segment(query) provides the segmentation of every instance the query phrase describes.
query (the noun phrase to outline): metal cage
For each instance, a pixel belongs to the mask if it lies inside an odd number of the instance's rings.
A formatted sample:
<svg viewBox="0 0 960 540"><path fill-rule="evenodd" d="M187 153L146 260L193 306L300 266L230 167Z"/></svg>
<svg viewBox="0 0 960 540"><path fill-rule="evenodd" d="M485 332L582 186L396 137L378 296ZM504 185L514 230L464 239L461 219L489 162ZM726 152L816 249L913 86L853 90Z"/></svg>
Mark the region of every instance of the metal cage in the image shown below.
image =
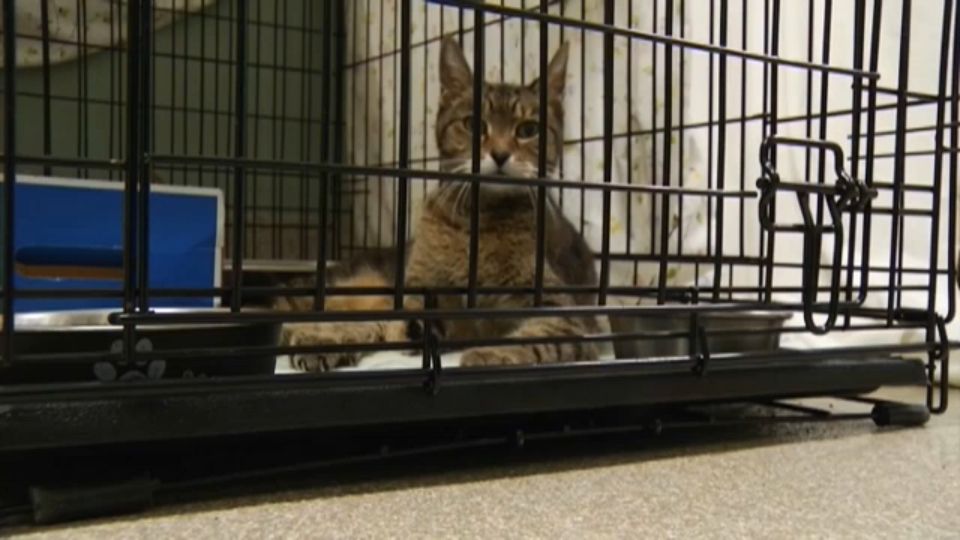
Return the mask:
<svg viewBox="0 0 960 540"><path fill-rule="evenodd" d="M78 2L69 9L59 3L3 0L3 351L0 382L0 451L352 426L364 426L614 407L865 394L883 385L926 385L924 410L887 408L876 414L905 414L904 423L947 408L948 327L956 311L956 188L960 69L959 10L955 1L605 0L530 1L324 0ZM561 41L571 42L562 165L550 176L543 161L528 183L540 212L553 199L595 251L599 278L596 306L544 306L543 259L544 219L537 221L536 280L512 292L478 283L475 228L468 256L471 280L463 286L405 287L403 263L424 195L440 181L469 183L475 195L486 184L517 182L504 177L439 170L433 131L440 39L453 34L471 59L476 91L486 79L532 83ZM590 315L677 324L629 331L616 328L576 339L600 343L671 342L674 353L579 363L495 369L451 368L441 352L446 348L510 343L503 337L451 344L430 331L404 342L281 347L277 327L286 322L417 320L426 328L449 319ZM112 229L121 243L114 276L95 287L17 286L23 271L16 218L24 176L106 180L123 189ZM150 274L156 207L151 196L172 186L214 187L223 193L226 236L222 284L202 288L153 286ZM18 312L18 301L42 298L97 299L110 303L117 346L79 350L78 334L45 335ZM416 365L400 369L274 374L275 357L337 350L415 351ZM328 279L340 261L369 248L389 248L401 271L386 289L339 288ZM462 294L468 298L508 292L534 296L532 308L401 310L406 295ZM323 310L325 297L390 294L395 309L355 312ZM717 340L742 341L752 336L782 339L781 346L757 352L716 350ZM268 369L190 377L207 361L248 367L267 358ZM280 295L313 300L313 309L291 312L254 308ZM166 311L157 305L184 297L224 303L221 309ZM743 312L761 315L745 324L717 328L708 321ZM234 328L218 341L177 339L177 335ZM171 333L167 345L139 346L152 329ZM766 326L762 314L792 314L784 326ZM311 279L296 286L276 278L292 272ZM67 346L29 348L40 336ZM266 341L243 341L260 329Z"/></svg>

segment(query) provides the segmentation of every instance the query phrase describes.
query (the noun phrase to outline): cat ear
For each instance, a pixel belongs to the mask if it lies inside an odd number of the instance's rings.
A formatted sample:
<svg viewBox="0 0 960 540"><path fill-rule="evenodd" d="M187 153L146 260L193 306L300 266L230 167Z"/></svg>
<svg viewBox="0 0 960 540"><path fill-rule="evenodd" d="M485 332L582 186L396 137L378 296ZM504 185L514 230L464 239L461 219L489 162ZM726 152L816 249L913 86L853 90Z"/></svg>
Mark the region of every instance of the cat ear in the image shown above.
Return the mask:
<svg viewBox="0 0 960 540"><path fill-rule="evenodd" d="M442 40L440 58L440 75L441 87L444 92L459 93L472 87L473 79L471 70L457 41L452 37L448 36Z"/></svg>
<svg viewBox="0 0 960 540"><path fill-rule="evenodd" d="M567 63L568 59L568 42L563 42L554 55L548 64L547 75L547 87L548 93L558 96L562 96L565 87ZM536 78L528 87L532 89L538 89L540 78Z"/></svg>

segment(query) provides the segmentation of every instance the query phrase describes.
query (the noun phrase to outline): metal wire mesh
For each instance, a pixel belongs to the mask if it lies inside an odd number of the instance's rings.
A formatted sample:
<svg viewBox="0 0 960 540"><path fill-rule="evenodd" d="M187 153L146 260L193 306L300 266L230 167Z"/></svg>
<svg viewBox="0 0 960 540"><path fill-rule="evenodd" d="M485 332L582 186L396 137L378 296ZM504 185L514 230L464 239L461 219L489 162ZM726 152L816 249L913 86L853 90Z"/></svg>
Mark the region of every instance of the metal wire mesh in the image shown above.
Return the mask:
<svg viewBox="0 0 960 540"><path fill-rule="evenodd" d="M924 339L914 344L835 345L815 354L849 357L913 352L927 356L930 367L946 365L945 325L955 314L956 180L958 53L955 1L932 2L728 0L427 2L423 0L151 2L107 3L107 38L91 43L89 2L78 1L74 12L50 14L50 3L41 1L40 37L20 33L22 3L4 0L5 314L14 312L14 297L67 294L14 288L14 177L27 174L123 181L124 279L108 290L72 290L68 294L117 297L125 346L102 357L124 362L174 355L204 354L204 350L136 351L137 328L168 323L272 322L542 316L584 312L646 316L678 312L691 319L690 331L676 335L695 342L699 313L740 310L786 310L799 314L784 335L877 331L921 331ZM589 309L540 305L544 294L558 291L543 284L543 222L538 222L537 279L519 292L476 282L477 249L470 249L471 280L463 286L405 287L402 266L390 291L341 290L325 281L327 264L368 248L397 246L401 262L426 195L440 180L495 184L503 178L440 171L432 130L439 90L436 74L440 38L455 34L475 68L475 88L485 79L531 83L560 42L572 42L563 157L557 177L548 177L543 164L533 180L541 217L549 194L597 254L599 304ZM149 286L147 229L151 185L213 186L225 192L229 277L221 288L167 291ZM538 299L530 309L342 313L323 311L238 313L253 297L384 294L393 294L399 308L405 295L530 293ZM305 260L318 280L302 289L263 288L244 282L244 270L260 259ZM151 297L224 296L230 313L150 313ZM51 38L51 20L77 20L74 42ZM15 352L15 319L7 315L5 363L30 360ZM40 43L39 62L17 69L17 52ZM75 58L61 63L49 53L54 44L75 46ZM415 347L426 350L439 344L354 344L355 349ZM264 351L225 346L221 351L243 358ZM278 352L311 352L324 347L285 347ZM494 336L473 345L510 342Z"/></svg>

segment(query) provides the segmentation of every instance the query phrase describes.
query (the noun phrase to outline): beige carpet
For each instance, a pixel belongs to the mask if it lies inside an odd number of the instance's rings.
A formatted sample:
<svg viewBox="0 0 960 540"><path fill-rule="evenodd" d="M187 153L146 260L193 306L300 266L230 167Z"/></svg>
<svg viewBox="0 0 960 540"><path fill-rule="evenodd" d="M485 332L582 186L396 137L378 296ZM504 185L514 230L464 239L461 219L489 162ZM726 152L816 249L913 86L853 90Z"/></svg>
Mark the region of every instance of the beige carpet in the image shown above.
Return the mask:
<svg viewBox="0 0 960 540"><path fill-rule="evenodd" d="M869 422L784 426L769 429L721 430L632 442L619 449L479 467L449 467L432 474L381 481L319 487L315 489L176 508L164 508L144 515L31 532L22 538L102 539L107 538L530 538L676 538L696 537L805 538L960 538L960 392L952 392L954 408L922 429L878 430Z"/></svg>

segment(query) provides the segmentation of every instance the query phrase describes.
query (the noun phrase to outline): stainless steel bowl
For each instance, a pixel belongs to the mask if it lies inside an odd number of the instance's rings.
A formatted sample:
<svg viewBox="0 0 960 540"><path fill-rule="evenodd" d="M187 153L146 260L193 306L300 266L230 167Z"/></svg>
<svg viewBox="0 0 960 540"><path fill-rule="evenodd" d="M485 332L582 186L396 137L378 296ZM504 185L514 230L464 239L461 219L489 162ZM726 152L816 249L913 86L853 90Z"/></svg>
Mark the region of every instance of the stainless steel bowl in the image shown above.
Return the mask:
<svg viewBox="0 0 960 540"><path fill-rule="evenodd" d="M786 320L793 315L788 312L741 311L702 312L698 318L707 333L707 343L711 353L737 353L775 350L779 348L781 330ZM614 342L615 357L622 359L630 359L658 357L685 356L689 354L689 345L686 336L690 329L690 313L672 311L652 316L610 316L611 330L617 333L648 333L650 338L622 339ZM684 337L662 338L655 335L682 332Z"/></svg>
<svg viewBox="0 0 960 540"><path fill-rule="evenodd" d="M279 342L281 324L277 323L228 322L215 324L137 326L135 347L139 350L157 352L181 350L222 350L212 355L159 357L139 365L118 365L111 361L122 346L122 327L109 324L108 317L116 309L89 310L16 314L15 331L14 343L18 361L0 369L0 383L130 380L140 378L169 378L271 374L275 371L276 356L271 354L239 357L232 353L238 348L276 346ZM160 313L197 313L196 309L170 309L156 309ZM198 311L225 312L224 308ZM0 333L0 345L7 337Z"/></svg>

